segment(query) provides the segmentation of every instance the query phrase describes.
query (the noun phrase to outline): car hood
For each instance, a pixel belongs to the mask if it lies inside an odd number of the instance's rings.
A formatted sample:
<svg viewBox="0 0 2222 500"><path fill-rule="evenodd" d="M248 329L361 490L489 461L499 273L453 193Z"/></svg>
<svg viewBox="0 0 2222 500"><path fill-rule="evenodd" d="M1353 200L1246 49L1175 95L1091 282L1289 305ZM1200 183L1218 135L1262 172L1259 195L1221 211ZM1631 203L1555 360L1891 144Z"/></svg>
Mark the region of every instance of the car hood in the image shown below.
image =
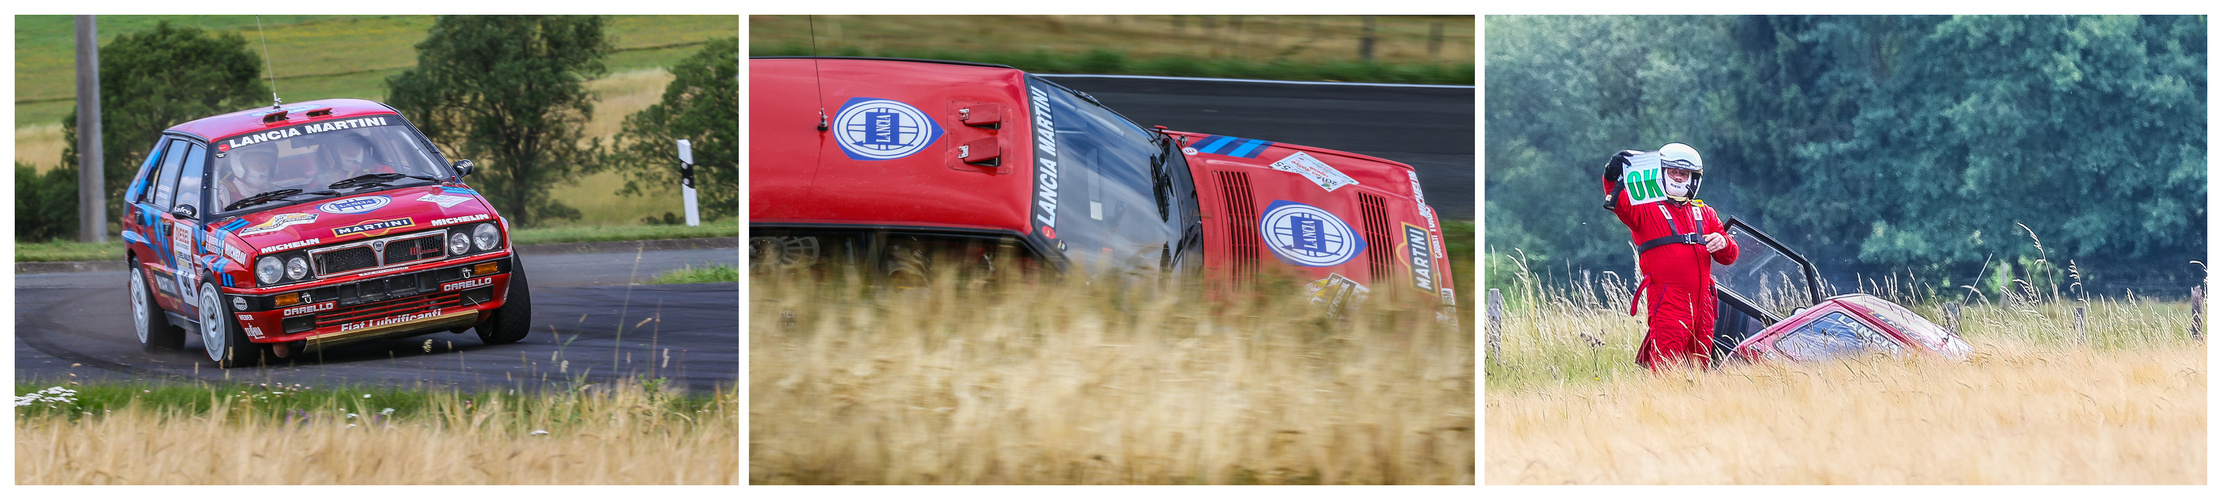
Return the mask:
<svg viewBox="0 0 2222 500"><path fill-rule="evenodd" d="M431 229L450 225L494 220L494 210L475 190L458 186L426 185L334 197L226 219L218 223L216 230L221 236L218 240L239 250L234 260L259 254Z"/></svg>
<svg viewBox="0 0 2222 500"><path fill-rule="evenodd" d="M1219 268L1235 279L1266 270L1292 271L1307 279L1330 280L1338 276L1377 287L1390 284L1442 297L1444 303L1453 303L1449 264L1438 219L1425 201L1413 167L1393 161L1340 151L1254 139L1185 132L1168 132L1181 140L1194 178L1205 221L1207 268ZM1342 238L1343 227L1356 238Z"/></svg>

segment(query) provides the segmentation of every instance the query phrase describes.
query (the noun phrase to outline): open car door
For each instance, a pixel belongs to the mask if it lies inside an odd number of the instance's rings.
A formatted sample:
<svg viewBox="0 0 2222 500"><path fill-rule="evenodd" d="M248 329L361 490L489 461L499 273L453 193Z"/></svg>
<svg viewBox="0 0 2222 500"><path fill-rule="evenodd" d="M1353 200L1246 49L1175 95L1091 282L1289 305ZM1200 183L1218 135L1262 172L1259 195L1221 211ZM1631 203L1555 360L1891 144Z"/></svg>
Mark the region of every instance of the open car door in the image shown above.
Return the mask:
<svg viewBox="0 0 2222 500"><path fill-rule="evenodd" d="M1739 247L1740 255L1735 265L1713 265L1714 289L1718 304L1712 342L1711 358L1716 366L1743 340L1791 315L1800 308L1815 304L1821 298L1820 283L1815 269L1806 258L1738 218L1730 217L1725 225L1727 234Z"/></svg>

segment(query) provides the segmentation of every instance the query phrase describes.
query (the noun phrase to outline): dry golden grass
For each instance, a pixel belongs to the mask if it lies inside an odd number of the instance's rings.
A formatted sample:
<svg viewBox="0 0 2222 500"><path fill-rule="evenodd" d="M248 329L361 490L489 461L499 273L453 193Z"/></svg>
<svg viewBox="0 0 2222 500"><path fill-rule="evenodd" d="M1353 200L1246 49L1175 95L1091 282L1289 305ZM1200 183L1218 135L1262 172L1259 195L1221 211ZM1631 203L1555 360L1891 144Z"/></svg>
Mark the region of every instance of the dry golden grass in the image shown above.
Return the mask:
<svg viewBox="0 0 2222 500"><path fill-rule="evenodd" d="M642 217L659 216L666 212L684 215L677 186L669 186L641 196L620 196L615 193L624 183L624 175L613 170L579 176L568 183L557 185L551 189L550 196L582 211L578 220L546 221L548 226L598 226L639 224ZM600 138L606 143L614 139L625 117L660 101L664 88L674 77L661 67L613 74L588 82L588 87L600 97L591 120L585 127L582 136L589 138Z"/></svg>
<svg viewBox="0 0 2222 500"><path fill-rule="evenodd" d="M1473 336L1435 322L1432 308L1403 306L1418 300L1378 290L1362 312L1334 320L1284 290L1255 301L1201 299L1202 294L1143 285L954 285L945 279L928 288L901 290L755 279L750 310L750 483L755 484L1158 484L1324 483L1473 484Z"/></svg>
<svg viewBox="0 0 2222 500"><path fill-rule="evenodd" d="M370 408L316 412L314 420L292 424L243 408L248 399L227 397L204 412L134 403L98 415L25 417L19 409L16 430L16 481L20 484L735 484L739 475L738 391L727 391L700 412L679 416L635 388L533 400L519 408L503 408L499 401L480 401L474 410L462 397L432 395L426 416L397 415L393 420L370 424ZM359 411L367 418L347 419L337 415Z"/></svg>
<svg viewBox="0 0 2222 500"><path fill-rule="evenodd" d="M15 162L30 165L40 172L44 172L60 164L65 143L60 124L37 124L18 127L15 132Z"/></svg>

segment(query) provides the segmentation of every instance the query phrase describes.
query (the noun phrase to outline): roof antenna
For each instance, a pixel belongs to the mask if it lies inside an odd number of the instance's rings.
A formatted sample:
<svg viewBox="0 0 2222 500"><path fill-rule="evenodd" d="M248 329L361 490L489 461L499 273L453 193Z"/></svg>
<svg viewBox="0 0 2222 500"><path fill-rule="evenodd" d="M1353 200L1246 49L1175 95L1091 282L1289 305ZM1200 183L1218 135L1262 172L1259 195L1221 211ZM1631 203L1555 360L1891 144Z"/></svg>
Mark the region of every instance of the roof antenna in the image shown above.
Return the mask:
<svg viewBox="0 0 2222 500"><path fill-rule="evenodd" d="M818 109L819 120L817 130L823 132L829 130L828 118L823 108L824 100L822 86L822 78L819 74L818 66L819 62L816 43L814 16L807 16L811 32L812 56L814 81L817 87Z"/></svg>
<svg viewBox="0 0 2222 500"><path fill-rule="evenodd" d="M273 109L280 109L282 106L282 101L278 96L275 86L274 77L274 68L271 64L268 52L267 38L263 30L258 14L256 17L258 33L258 37L261 39L264 50L264 56L266 69L266 73L271 87L273 100Z"/></svg>

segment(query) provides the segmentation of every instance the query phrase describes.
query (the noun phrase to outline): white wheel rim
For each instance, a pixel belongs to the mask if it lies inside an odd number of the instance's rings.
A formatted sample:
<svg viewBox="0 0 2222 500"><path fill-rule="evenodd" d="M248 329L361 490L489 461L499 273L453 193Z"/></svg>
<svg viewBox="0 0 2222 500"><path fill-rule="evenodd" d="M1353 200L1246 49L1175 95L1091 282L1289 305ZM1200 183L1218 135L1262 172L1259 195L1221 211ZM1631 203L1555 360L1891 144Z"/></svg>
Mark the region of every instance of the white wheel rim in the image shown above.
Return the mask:
<svg viewBox="0 0 2222 500"><path fill-rule="evenodd" d="M204 286L201 293L200 309L199 314L201 335L204 347L212 360L222 361L227 339L219 318L220 304L213 287Z"/></svg>
<svg viewBox="0 0 2222 500"><path fill-rule="evenodd" d="M148 307L143 276L140 270L135 267L131 272L129 288L135 329L139 340L144 344L149 343L150 325L150 315Z"/></svg>

